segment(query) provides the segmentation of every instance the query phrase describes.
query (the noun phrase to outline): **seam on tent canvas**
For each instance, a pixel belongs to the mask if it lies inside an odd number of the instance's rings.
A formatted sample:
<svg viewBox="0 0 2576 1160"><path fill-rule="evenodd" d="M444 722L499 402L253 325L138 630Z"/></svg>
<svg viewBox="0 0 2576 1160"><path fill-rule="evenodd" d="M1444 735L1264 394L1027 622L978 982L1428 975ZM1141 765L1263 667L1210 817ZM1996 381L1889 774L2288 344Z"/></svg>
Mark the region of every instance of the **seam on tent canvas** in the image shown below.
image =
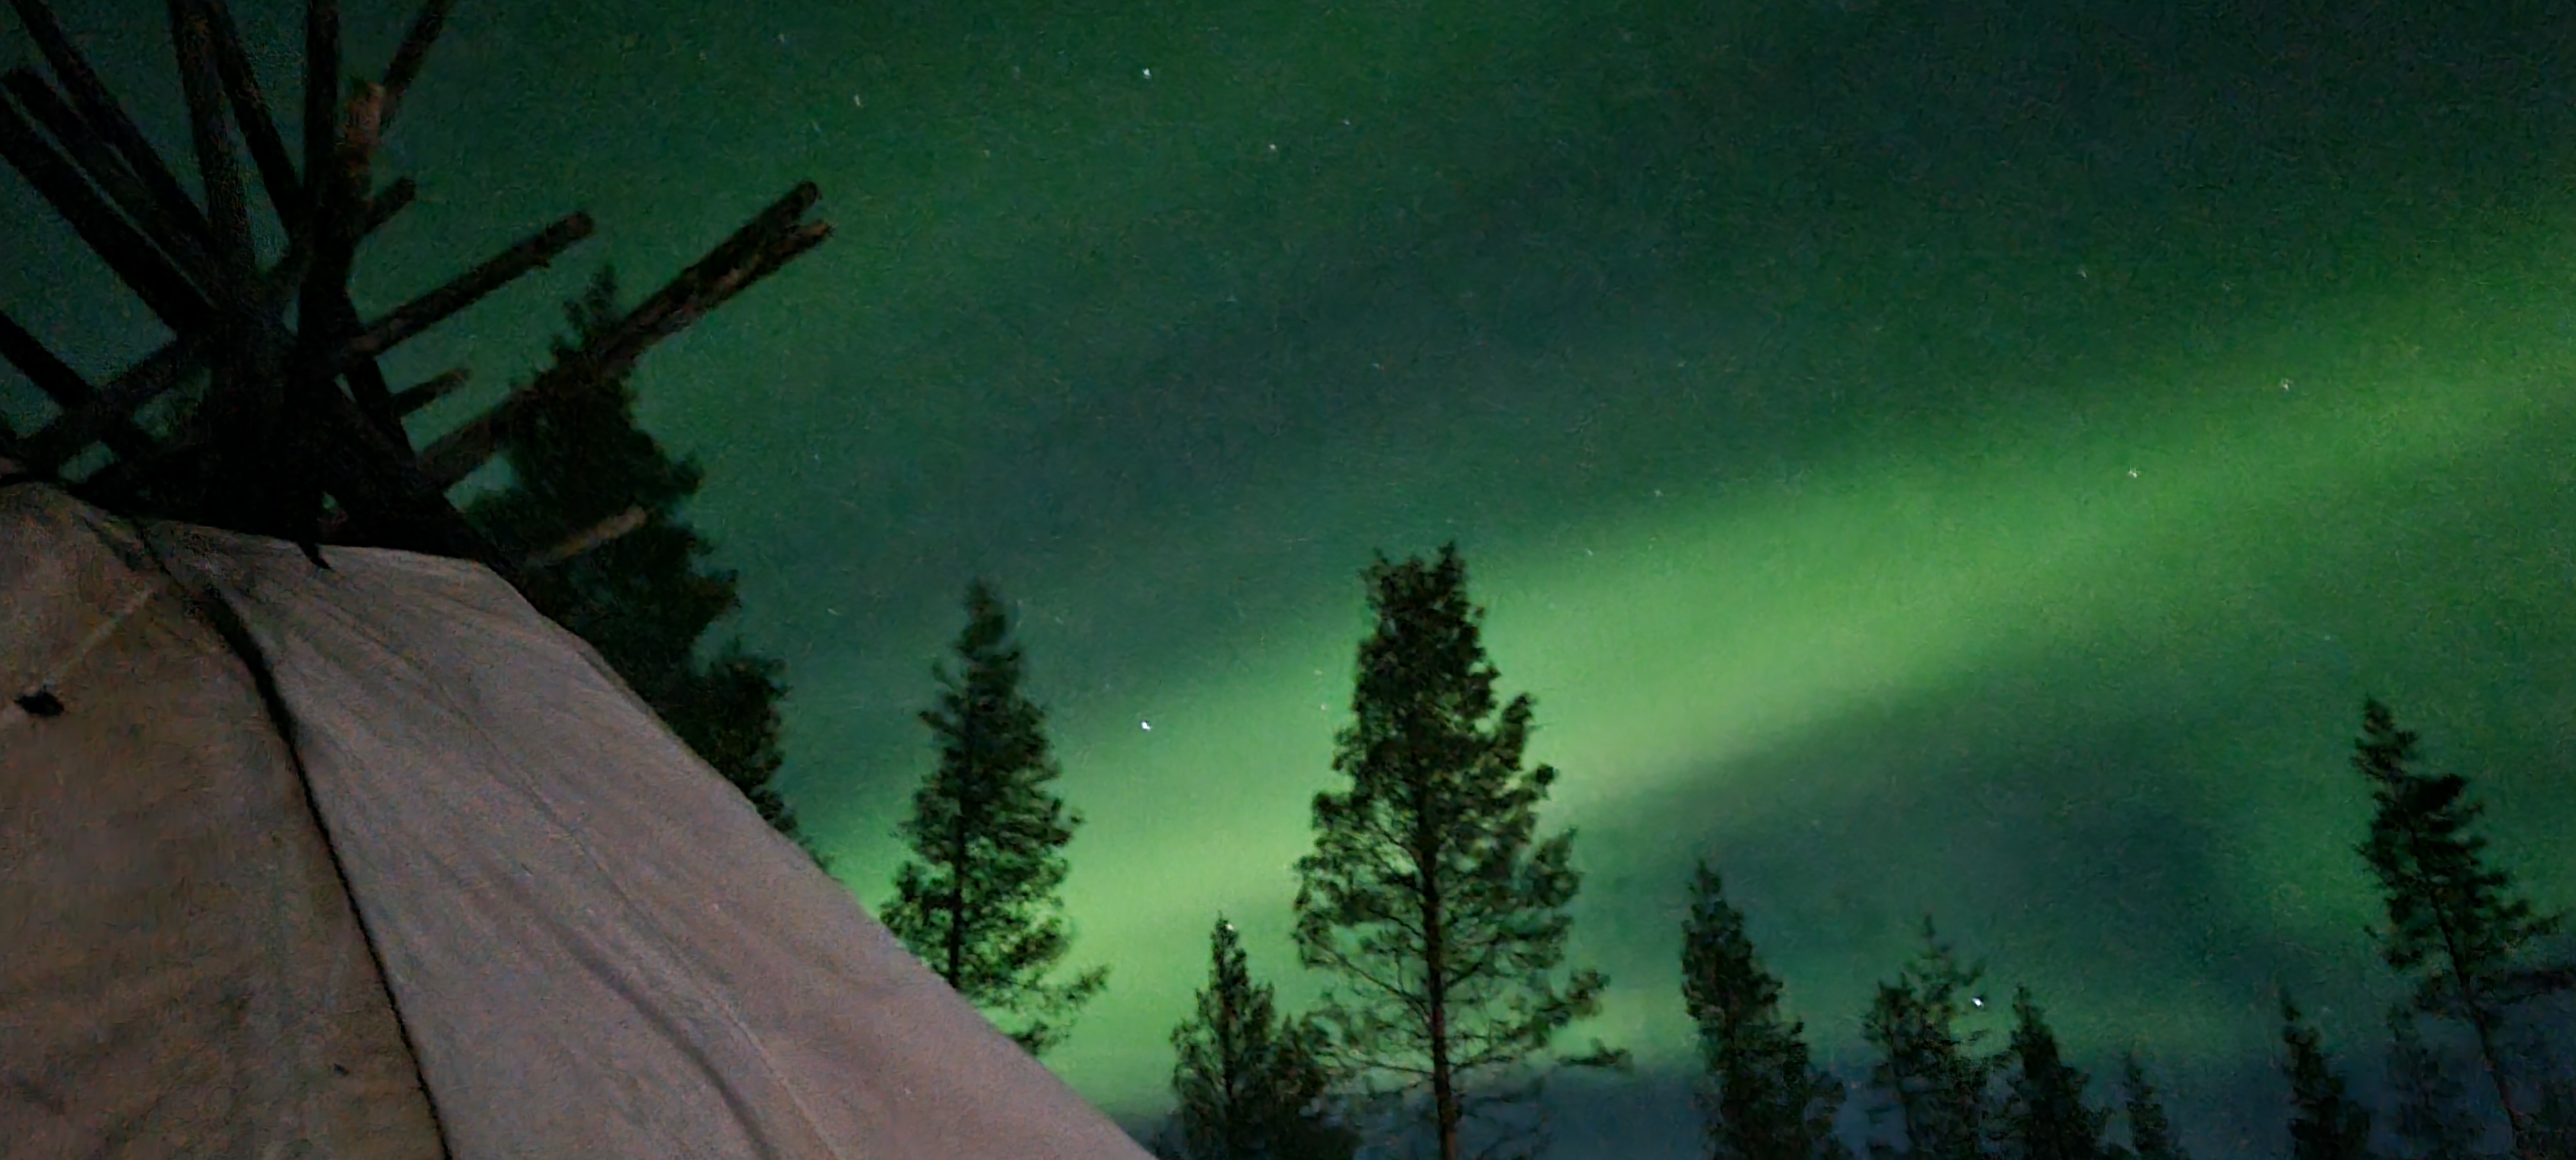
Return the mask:
<svg viewBox="0 0 2576 1160"><path fill-rule="evenodd" d="M247 669L267 716L285 747L307 807L374 968L406 1055L410 1057L442 1160L455 1160L438 1102L421 1065L418 1047L391 983L383 957L314 792L311 777L300 752L296 724L262 650L237 611L221 593L210 586L199 591L179 582L149 537L137 526L138 537L166 576L179 585L181 594L205 619Z"/></svg>

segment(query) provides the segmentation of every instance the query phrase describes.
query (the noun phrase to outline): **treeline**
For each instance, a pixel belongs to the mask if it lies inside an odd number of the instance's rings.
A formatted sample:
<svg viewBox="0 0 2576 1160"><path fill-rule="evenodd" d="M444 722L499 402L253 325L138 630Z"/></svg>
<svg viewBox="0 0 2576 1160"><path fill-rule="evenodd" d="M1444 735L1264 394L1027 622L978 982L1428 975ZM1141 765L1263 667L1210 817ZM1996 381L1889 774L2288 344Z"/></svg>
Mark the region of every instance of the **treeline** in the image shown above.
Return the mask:
<svg viewBox="0 0 2576 1160"><path fill-rule="evenodd" d="M2388 1011L2387 1108L2379 1118L2351 1093L2345 1076L2286 988L2277 994L2282 1067L2290 1088L2283 1135L2295 1160L2451 1160L2500 1155L2526 1160L2570 1160L2576 1153L2576 1061L2555 1047L2536 1002L2576 989L2576 968L2529 961L2562 926L2562 915L2539 915L2472 831L2482 811L2462 776L2421 770L2415 734L2399 729L2388 707L2366 701L2352 765L2372 789L2375 813L2356 854L2378 886L2385 922L2372 930L2385 965L2411 987L2409 999ZM1875 1054L1866 1085L1876 1098L1868 1154L1963 1160L2160 1160L2185 1156L2158 1092L2135 1053L2123 1053L2109 1103L2090 1101L2091 1078L2068 1062L2040 1004L2026 986L2015 991L2010 1038L1991 1052L1961 1023L1972 1007L1983 1007L1984 963L1963 964L1927 917L1921 952L1878 990L1862 1021L1863 1037ZM1718 875L1702 865L1693 884L1693 912L1684 932L1684 992L1708 1072L1703 1105L1710 1157L1827 1160L1852 1155L1831 1128L1843 1088L1809 1062L1800 1025L1781 1014L1780 981L1763 968ZM2446 1054L2426 1039L2427 1030L2461 1047Z"/></svg>
<svg viewBox="0 0 2576 1160"><path fill-rule="evenodd" d="M1538 1156L1548 1143L1544 1082L1568 1069L1625 1068L1625 1053L1595 1042L1577 1055L1552 1054L1564 1032L1596 1012L1608 979L1566 960L1578 887L1570 828L1543 833L1537 816L1557 773L1523 760L1535 712L1529 696L1502 697L1454 546L1429 559L1381 560L1366 573L1375 628L1359 646L1350 722L1335 738L1336 787L1313 800L1314 849L1297 863L1292 939L1300 965L1328 981L1313 1010L1291 1015L1251 970L1236 926L1215 916L1208 982L1172 1038L1177 1111L1152 1144L1172 1160L1346 1160L1359 1155ZM2068 1059L2036 995L2017 987L2002 1041L1967 1025L1985 1004L1986 965L1963 961L1927 917L1920 951L1879 986L1860 1023L1873 1060L1851 1083L1817 1063L1716 870L1704 862L1692 874L1680 948L1683 1009L1697 1032L1706 1154L1714 1160L2179 1160L2186 1154L2148 1066L2128 1052L2104 1085ZM2530 961L2562 921L2537 912L2473 831L2481 811L2463 777L2422 770L2415 739L2375 700L2366 704L2353 760L2377 807L2356 861L2377 882L2386 920L2374 929L2384 963L2413 989L2391 1012L2385 1107L2374 1116L2287 990L2278 995L2280 1058L2289 1093L2281 1134L2296 1160L2576 1159L2576 1063L2535 1035L2537 1002L2576 989L2576 968ZM1103 966L1058 976L1072 946L1058 896L1078 818L1048 787L1058 774L1000 599L979 582L937 707L923 714L941 753L900 831L911 852L880 915L910 948L1034 1052L1059 1043L1081 1007L1108 984ZM1839 1126L1855 1093L1868 1128L1857 1151Z"/></svg>
<svg viewBox="0 0 2576 1160"><path fill-rule="evenodd" d="M1551 1055L1561 1034L1596 1012L1608 979L1565 961L1579 876L1568 828L1542 835L1537 816L1557 772L1524 762L1534 703L1500 696L1457 552L1377 564L1365 573L1376 627L1360 645L1350 722L1335 738L1336 788L1313 801L1314 850L1296 864L1293 940L1300 965L1329 981L1314 1010L1291 1016L1253 976L1234 926L1215 915L1209 979L1190 1018L1172 1032L1179 1109L1155 1147L1180 1160L1344 1160L1369 1146L1425 1146L1442 1158L1539 1154L1547 1142L1543 1081L1567 1068L1624 1068L1625 1054L1596 1043L1574 1056ZM2465 778L2421 770L2414 737L2371 701L2352 760L2376 806L2357 859L2378 884L2386 921L2374 930L2384 963L2413 989L2388 1015L2383 1098L2367 1108L2288 992L2277 997L2289 1105L2283 1134L2297 1160L2576 1159L2576 1056L2536 1032L2541 1001L2576 990L2576 967L2530 961L2564 916L2539 914L2487 855ZM2175 1130L2140 1059L2124 1054L2108 1102L2092 1102L2093 1079L2067 1061L2036 997L2018 989L2008 1039L1990 1047L1964 1021L1983 1005L1984 964L1965 964L1926 919L1923 949L1878 988L1861 1024L1875 1060L1849 1083L1818 1066L1714 868L1699 866L1681 939L1682 1005L1700 1044L1706 1151L1715 1160L1851 1158L1838 1121L1866 1118L1868 1155L1946 1160L2181 1157ZM486 536L519 554L531 601L592 644L664 719L790 839L806 842L777 787L780 665L732 644L702 655L699 639L736 604L736 584L679 514L701 478L637 428L625 378L592 376L504 444L510 480L467 508ZM1073 940L1058 897L1079 816L1051 792L1058 773L1000 598L977 583L937 706L923 713L940 753L899 831L910 850L878 915L924 962L1035 1054L1051 1049L1109 980L1105 966L1063 973ZM553 353L571 363L618 308L614 275L606 270L565 311L573 333ZM1849 1094L1866 1098L1865 1116L1842 1116Z"/></svg>

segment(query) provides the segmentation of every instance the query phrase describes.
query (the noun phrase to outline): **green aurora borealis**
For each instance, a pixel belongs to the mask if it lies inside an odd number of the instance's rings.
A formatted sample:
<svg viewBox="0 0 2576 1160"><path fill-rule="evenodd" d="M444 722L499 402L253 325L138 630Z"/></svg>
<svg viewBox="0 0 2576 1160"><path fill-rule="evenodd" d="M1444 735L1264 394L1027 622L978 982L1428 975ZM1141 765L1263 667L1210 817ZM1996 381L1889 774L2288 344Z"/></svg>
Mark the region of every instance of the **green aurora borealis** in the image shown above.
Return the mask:
<svg viewBox="0 0 2576 1160"><path fill-rule="evenodd" d="M1461 542L1506 690L1529 690L1587 879L1576 952L1615 980L1598 1034L1638 1052L1638 1079L1571 1112L1558 1156L1680 1156L1694 1143L1672 1083L1691 1063L1674 962L1689 864L1714 859L1823 1052L1857 1064L1857 1014L1929 909L2006 991L2028 981L2087 1067L2134 1042L2180 1092L2179 1114L2204 1156L2280 1151L2268 1005L2275 981L2311 995L2338 1050L2371 1054L2386 981L2366 947L2365 794L2342 763L2362 694L2376 691L2495 804L2489 830L2547 905L2576 901L2576 328L2576 25L2538 5L1958 3L1277 4L507 5L465 0L398 127L389 166L422 181L424 199L361 256L362 308L383 308L573 207L598 217L600 238L404 353L398 381L470 362L479 385L417 426L440 432L534 366L561 300L603 259L649 287L797 179L817 180L836 240L646 359L644 422L708 472L693 518L744 578L743 636L789 662L787 791L869 905L886 895L897 812L931 756L915 712L973 574L1011 596L1084 830L1072 848L1076 964L1111 963L1111 987L1051 1064L1131 1121L1155 1112L1217 910L1244 926L1255 969L1303 999L1286 940L1290 873L1347 704L1368 558ZM7 183L1 304L95 371L149 340L108 280L29 194ZM60 7L166 146L182 141L162 28L99 0ZM383 61L408 12L351 0L352 62ZM301 6L235 0L252 38L283 52ZM0 408L41 412L13 377Z"/></svg>

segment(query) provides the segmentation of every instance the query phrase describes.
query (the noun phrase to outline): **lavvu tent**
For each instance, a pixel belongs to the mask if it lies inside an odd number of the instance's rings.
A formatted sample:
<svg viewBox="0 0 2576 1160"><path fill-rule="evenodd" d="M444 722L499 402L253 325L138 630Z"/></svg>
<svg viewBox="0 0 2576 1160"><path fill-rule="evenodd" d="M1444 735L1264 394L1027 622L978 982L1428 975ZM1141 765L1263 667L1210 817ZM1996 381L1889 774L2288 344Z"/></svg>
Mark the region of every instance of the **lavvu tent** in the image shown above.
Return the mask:
<svg viewBox="0 0 2576 1160"><path fill-rule="evenodd" d="M125 522L37 482L0 488L0 681L17 693L0 718L0 1155L35 1158L117 1155L396 1157L831 1157L942 1160L1136 1157L1136 1147L920 965L732 787L688 752L594 655L481 565L403 551L328 547L320 570L291 544L187 525Z"/></svg>
<svg viewBox="0 0 2576 1160"><path fill-rule="evenodd" d="M0 355L53 401L52 417L27 433L0 426L0 1158L831 1157L873 1160L1138 1159L1143 1152L913 959L840 887L669 732L588 646L535 612L515 588L521 570L619 533L605 525L538 556L504 559L462 519L445 494L510 440L532 401L595 383L828 237L800 184L611 327L449 434L416 448L405 420L465 380L458 371L395 391L378 357L559 254L592 230L578 212L373 320L360 317L347 290L355 247L412 201L411 182L375 183L373 159L453 0L427 0L381 79L344 90L335 0L306 0L302 165L290 155L222 0L170 0L171 31L197 164L192 194L139 132L41 0L8 0L51 75L20 67L0 78L0 154L170 330L170 339L109 380L92 382L3 312ZM285 237L270 255L252 244L248 169Z"/></svg>

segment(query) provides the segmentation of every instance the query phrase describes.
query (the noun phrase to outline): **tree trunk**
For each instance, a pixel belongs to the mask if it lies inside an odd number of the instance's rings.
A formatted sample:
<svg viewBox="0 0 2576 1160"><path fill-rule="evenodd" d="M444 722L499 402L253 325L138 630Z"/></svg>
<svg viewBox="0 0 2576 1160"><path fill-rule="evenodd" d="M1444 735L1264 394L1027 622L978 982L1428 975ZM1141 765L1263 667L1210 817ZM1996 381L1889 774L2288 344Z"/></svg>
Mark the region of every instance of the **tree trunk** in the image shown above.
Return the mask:
<svg viewBox="0 0 2576 1160"><path fill-rule="evenodd" d="M2455 983L2461 988L2462 1002L2477 1037L2482 1062L2508 1121L2511 1154L2519 1160L2540 1160L2537 1152L2525 1146L2525 1115L2517 1106L2493 1041L2492 1016L2478 1001L2471 984L2465 975L2455 970Z"/></svg>
<svg viewBox="0 0 2576 1160"><path fill-rule="evenodd" d="M1428 1016L1433 1094L1440 1160L1460 1160L1459 1130L1461 1114L1449 1050L1444 973L1441 969L1438 956L1443 943L1437 926L1432 926L1426 943L1432 950L1427 980ZM1436 915L1436 902L1427 910Z"/></svg>
<svg viewBox="0 0 2576 1160"><path fill-rule="evenodd" d="M967 870L968 842L964 804L961 800L952 828L951 871L952 876L944 976L952 988L964 993L961 982L965 949L965 883Z"/></svg>
<svg viewBox="0 0 2576 1160"><path fill-rule="evenodd" d="M964 756L959 773L950 848L952 885L949 907L950 920L946 934L946 981L971 1003L977 998L967 994L961 982L966 948L966 886L970 848L970 815L977 807L974 791L982 754L980 720L975 714L977 705L970 701L962 706L959 741Z"/></svg>
<svg viewBox="0 0 2576 1160"><path fill-rule="evenodd" d="M1251 1155L1255 1142L1246 1138L1249 1134L1241 1109L1241 1047L1235 1040L1239 1015L1234 992L1229 985L1220 997L1220 1007L1215 1036L1221 1070L1222 1136L1228 1157Z"/></svg>
<svg viewBox="0 0 2576 1160"><path fill-rule="evenodd" d="M2490 1079L2508 1121L2510 1153L2519 1160L2540 1160L2524 1143L2525 1117L2516 1104L2493 1042L2492 1015L2479 1000L2473 980L2462 962L2458 936L2453 923L2446 918L2440 922L2447 957L2455 985L2459 990L2462 1009L2476 1034L2482 1066Z"/></svg>
<svg viewBox="0 0 2576 1160"><path fill-rule="evenodd" d="M1416 862L1422 880L1426 970L1425 981L1427 1032L1439 1160L1460 1160L1459 1126L1462 1116L1450 1055L1445 966L1445 932L1438 866L1437 834L1429 808L1417 809Z"/></svg>

